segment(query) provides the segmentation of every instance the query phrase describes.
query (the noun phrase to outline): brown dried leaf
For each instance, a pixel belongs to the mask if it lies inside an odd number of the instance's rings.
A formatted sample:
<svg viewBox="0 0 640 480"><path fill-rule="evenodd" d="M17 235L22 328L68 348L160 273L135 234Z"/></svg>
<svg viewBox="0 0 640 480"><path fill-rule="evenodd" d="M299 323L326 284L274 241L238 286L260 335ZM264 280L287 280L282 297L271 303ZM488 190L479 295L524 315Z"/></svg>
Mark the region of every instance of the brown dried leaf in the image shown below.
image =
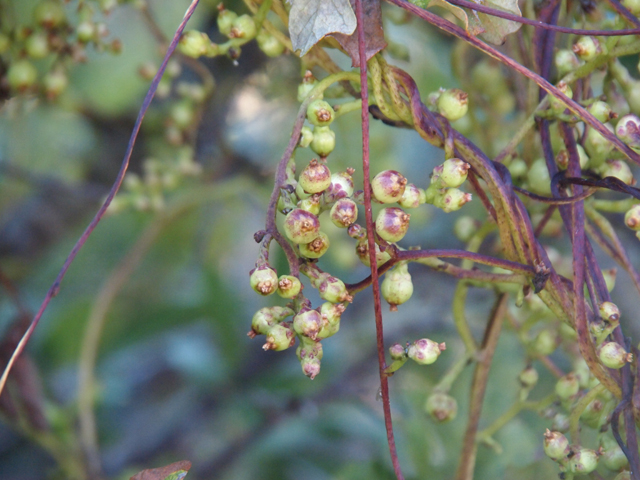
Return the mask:
<svg viewBox="0 0 640 480"><path fill-rule="evenodd" d="M186 460L179 461L166 466L153 469L146 469L129 478L131 480L166 480L169 478L172 480L181 480L187 473L191 466L191 462Z"/></svg>
<svg viewBox="0 0 640 480"><path fill-rule="evenodd" d="M366 58L368 60L387 46L384 36L380 0L362 0L365 24ZM352 67L360 67L358 44L358 27L351 35L346 35L338 33L332 34L349 55L352 60ZM355 0L350 0L352 8L355 12Z"/></svg>

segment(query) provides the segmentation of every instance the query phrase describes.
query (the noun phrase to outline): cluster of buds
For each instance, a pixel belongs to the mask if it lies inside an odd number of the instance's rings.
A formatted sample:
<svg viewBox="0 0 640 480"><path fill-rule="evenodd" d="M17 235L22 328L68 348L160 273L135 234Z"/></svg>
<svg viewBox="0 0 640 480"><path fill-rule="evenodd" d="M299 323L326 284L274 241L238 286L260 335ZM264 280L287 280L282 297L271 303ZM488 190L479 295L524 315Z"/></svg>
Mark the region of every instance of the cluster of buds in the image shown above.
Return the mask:
<svg viewBox="0 0 640 480"><path fill-rule="evenodd" d="M465 193L458 188L463 184L467 177L470 166L465 162L456 158L452 158L447 160L442 164L434 168L431 178L431 183L429 187L426 191L426 202L430 203L448 213L458 210L472 199L471 193Z"/></svg>
<svg viewBox="0 0 640 480"><path fill-rule="evenodd" d="M584 475L591 473L597 468L599 459L603 452L585 448L580 446L570 445L568 440L565 435L557 431L551 431L547 429L544 434L543 447L545 454L559 464L562 472Z"/></svg>

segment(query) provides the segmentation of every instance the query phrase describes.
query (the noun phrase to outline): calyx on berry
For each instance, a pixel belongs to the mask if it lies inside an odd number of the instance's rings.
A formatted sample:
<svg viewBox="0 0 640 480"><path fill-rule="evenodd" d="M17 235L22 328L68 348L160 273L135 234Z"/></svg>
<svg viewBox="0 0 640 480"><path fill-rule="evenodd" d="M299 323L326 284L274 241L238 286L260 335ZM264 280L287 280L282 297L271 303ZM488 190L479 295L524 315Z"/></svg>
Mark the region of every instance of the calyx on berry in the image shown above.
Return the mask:
<svg viewBox="0 0 640 480"><path fill-rule="evenodd" d="M437 101L438 112L450 121L455 121L463 117L468 112L468 94L460 89L455 88L442 91Z"/></svg>
<svg viewBox="0 0 640 480"><path fill-rule="evenodd" d="M370 261L368 241L365 233L365 235L358 242L356 246L356 253L361 262L366 266L370 267ZM378 267L385 263L392 258L388 251L381 251L379 245L375 244L376 256L375 254L376 262ZM356 224L355 224L348 228L351 230Z"/></svg>
<svg viewBox="0 0 640 480"><path fill-rule="evenodd" d="M554 460L564 459L569 452L569 442L565 435L560 432L547 429L544 434L543 447L545 454L550 458Z"/></svg>
<svg viewBox="0 0 640 480"><path fill-rule="evenodd" d="M293 210L286 216L284 224L284 231L288 238L293 242L299 244L304 244L313 241L319 234L320 223L318 218L316 215L301 209L297 208Z"/></svg>
<svg viewBox="0 0 640 480"><path fill-rule="evenodd" d="M317 310L313 310L307 307L303 307L293 320L293 328L297 334L315 340L318 333L323 326L323 320L321 315Z"/></svg>
<svg viewBox="0 0 640 480"><path fill-rule="evenodd" d="M425 403L425 411L431 416L433 420L439 423L445 423L451 421L456 417L458 408L455 398L443 392L435 392L429 396Z"/></svg>
<svg viewBox="0 0 640 480"><path fill-rule="evenodd" d="M320 231L318 236L313 240L307 244L300 244L299 246L300 254L305 257L314 259L319 258L326 253L330 245L330 242L328 237L324 232Z"/></svg>
<svg viewBox="0 0 640 480"><path fill-rule="evenodd" d="M620 317L620 312L618 306L611 302L603 302L599 308L599 312L601 317L609 321L619 321Z"/></svg>
<svg viewBox="0 0 640 480"><path fill-rule="evenodd" d="M396 207L388 207L381 210L377 216L375 225L377 234L385 240L392 243L400 241L406 234L409 228L410 216L400 208Z"/></svg>
<svg viewBox="0 0 640 480"><path fill-rule="evenodd" d="M415 341L408 347L408 356L417 363L423 365L428 365L434 363L446 348L445 343L438 343L426 338Z"/></svg>
<svg viewBox="0 0 640 480"><path fill-rule="evenodd" d="M619 369L628 363L633 362L633 354L627 352L622 345L616 342L604 342L597 348L596 352L600 360L606 367L614 369Z"/></svg>
<svg viewBox="0 0 640 480"><path fill-rule="evenodd" d="M325 163L316 159L312 159L299 175L298 184L305 192L310 194L319 193L328 188L331 184L331 172Z"/></svg>
<svg viewBox="0 0 640 480"><path fill-rule="evenodd" d="M294 314L293 309L286 307L275 306L271 307L263 307L254 314L251 325L251 330L247 335L252 338L256 336L256 335L267 334L269 329L276 324L280 323L287 317Z"/></svg>
<svg viewBox="0 0 640 480"><path fill-rule="evenodd" d="M331 124L335 117L335 112L329 103L323 100L317 99L310 103L307 109L307 120L312 124L316 126L327 126Z"/></svg>
<svg viewBox="0 0 640 480"><path fill-rule="evenodd" d="M284 298L290 299L295 298L299 294L302 289L302 285L300 281L297 277L290 275L281 275L278 280L278 286L277 291L278 295Z"/></svg>
<svg viewBox="0 0 640 480"><path fill-rule="evenodd" d="M250 285L258 294L265 296L275 293L278 287L278 277L276 271L271 268L267 265L260 265L250 272Z"/></svg>
<svg viewBox="0 0 640 480"><path fill-rule="evenodd" d="M357 220L358 214L358 206L354 201L348 198L341 198L335 202L330 211L330 217L333 224L340 228L346 228L353 224Z"/></svg>
<svg viewBox="0 0 640 480"><path fill-rule="evenodd" d="M392 170L385 170L385 171L378 173L371 182L372 192L376 200L382 203L394 203L401 200L407 184L407 179L399 172Z"/></svg>
<svg viewBox="0 0 640 480"><path fill-rule="evenodd" d="M232 23L232 25L228 35L229 38L236 38L245 40L249 40L255 38L257 34L257 30L256 25L254 20L251 16L247 14L242 15L237 17Z"/></svg>
<svg viewBox="0 0 640 480"><path fill-rule="evenodd" d="M582 36L578 40L572 47L573 52L582 60L588 61L593 59L603 51L602 47L600 43L595 37L589 36Z"/></svg>
<svg viewBox="0 0 640 480"><path fill-rule="evenodd" d="M630 208L626 213L624 219L625 225L632 230L636 231L640 231L640 203Z"/></svg>
<svg viewBox="0 0 640 480"><path fill-rule="evenodd" d="M217 25L220 33L226 36L229 36L234 23L238 17L236 13L230 10L224 8L224 7L221 3L218 7L219 11L217 18Z"/></svg>
<svg viewBox="0 0 640 480"><path fill-rule="evenodd" d="M408 270L408 266L407 262L400 262L387 272L381 285L381 293L384 298L390 305L390 310L393 311L397 310L397 306L403 304L411 298L413 291L413 284Z"/></svg>

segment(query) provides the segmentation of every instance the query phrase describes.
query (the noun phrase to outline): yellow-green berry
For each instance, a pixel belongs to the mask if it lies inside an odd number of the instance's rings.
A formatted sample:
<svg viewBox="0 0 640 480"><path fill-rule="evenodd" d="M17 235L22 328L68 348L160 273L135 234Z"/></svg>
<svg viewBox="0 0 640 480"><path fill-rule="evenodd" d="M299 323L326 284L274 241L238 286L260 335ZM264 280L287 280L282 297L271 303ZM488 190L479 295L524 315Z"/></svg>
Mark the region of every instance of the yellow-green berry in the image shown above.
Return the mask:
<svg viewBox="0 0 640 480"><path fill-rule="evenodd" d="M291 324L287 322L283 322L272 326L266 333L266 341L262 348L266 351L268 350L281 351L287 349L295 344L295 333L291 326Z"/></svg>
<svg viewBox="0 0 640 480"><path fill-rule="evenodd" d="M290 275L281 275L278 280L278 286L277 291L278 295L284 298L290 299L295 298L299 294L302 289L302 285L300 281L297 277Z"/></svg>
<svg viewBox="0 0 640 480"><path fill-rule="evenodd" d="M313 132L313 137L310 146L314 152L322 157L327 157L335 148L336 143L335 140L335 133L327 126L315 126Z"/></svg>
<svg viewBox="0 0 640 480"><path fill-rule="evenodd" d="M406 234L408 230L410 221L410 215L400 208L396 207L388 207L381 210L377 216L375 225L377 234L385 240L392 243L400 241Z"/></svg>
<svg viewBox="0 0 640 480"><path fill-rule="evenodd" d="M376 200L382 203L395 203L401 200L406 188L407 180L402 174L394 170L385 170L376 175L371 182L372 192Z"/></svg>
<svg viewBox="0 0 640 480"><path fill-rule="evenodd" d="M276 271L265 265L263 265L256 268L250 272L250 285L258 294L265 296L275 293L278 287L278 277Z"/></svg>
<svg viewBox="0 0 640 480"><path fill-rule="evenodd" d="M300 174L298 181L298 185L308 194L319 193L328 188L331 184L331 172L325 163L316 159L312 159L310 162Z"/></svg>
<svg viewBox="0 0 640 480"><path fill-rule="evenodd" d="M328 237L325 233L320 231L318 236L313 240L307 244L300 244L299 246L300 254L305 257L315 259L319 258L326 253L330 245L330 242Z"/></svg>
<svg viewBox="0 0 640 480"><path fill-rule="evenodd" d="M408 347L408 357L415 361L417 363L423 365L428 365L434 363L446 348L445 343L438 343L426 338L415 341Z"/></svg>
<svg viewBox="0 0 640 480"><path fill-rule="evenodd" d="M547 429L544 434L543 447L545 454L550 458L554 460L559 460L565 458L570 451L568 438L560 432Z"/></svg>
<svg viewBox="0 0 640 480"><path fill-rule="evenodd" d="M335 117L335 112L329 103L323 100L317 99L310 103L307 109L307 120L312 124L316 126L327 126L332 123Z"/></svg>
<svg viewBox="0 0 640 480"><path fill-rule="evenodd" d="M397 310L397 305L401 305L411 298L413 291L413 284L408 269L408 264L405 262L399 262L394 268L387 272L381 285L381 293L384 299L389 303L391 311Z"/></svg>
<svg viewBox="0 0 640 480"><path fill-rule="evenodd" d="M319 234L320 223L317 216L302 209L296 208L289 213L285 219L284 226L285 235L293 242L299 244L304 244L313 241Z"/></svg>
<svg viewBox="0 0 640 480"><path fill-rule="evenodd" d="M463 117L468 112L468 94L460 89L455 88L442 91L437 101L438 112L450 121L455 121Z"/></svg>

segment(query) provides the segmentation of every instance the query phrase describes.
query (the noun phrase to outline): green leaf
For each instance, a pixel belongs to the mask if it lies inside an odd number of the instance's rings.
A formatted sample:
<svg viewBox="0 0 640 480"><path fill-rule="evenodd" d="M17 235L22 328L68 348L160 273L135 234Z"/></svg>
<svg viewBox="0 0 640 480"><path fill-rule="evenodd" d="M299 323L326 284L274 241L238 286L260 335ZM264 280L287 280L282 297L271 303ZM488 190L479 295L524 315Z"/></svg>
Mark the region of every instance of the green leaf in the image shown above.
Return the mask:
<svg viewBox="0 0 640 480"><path fill-rule="evenodd" d="M294 51L300 50L300 57L305 54L324 37L331 33L342 33L350 36L355 30L357 23L355 15L349 0L291 0L292 7L290 11L289 22L290 35Z"/></svg>
<svg viewBox="0 0 640 480"><path fill-rule="evenodd" d="M495 45L503 45L507 35L515 32L521 27L521 23L485 14L478 12L478 16L485 31L480 36L486 41ZM487 0L482 2L478 2L488 7L522 16L517 0Z"/></svg>

